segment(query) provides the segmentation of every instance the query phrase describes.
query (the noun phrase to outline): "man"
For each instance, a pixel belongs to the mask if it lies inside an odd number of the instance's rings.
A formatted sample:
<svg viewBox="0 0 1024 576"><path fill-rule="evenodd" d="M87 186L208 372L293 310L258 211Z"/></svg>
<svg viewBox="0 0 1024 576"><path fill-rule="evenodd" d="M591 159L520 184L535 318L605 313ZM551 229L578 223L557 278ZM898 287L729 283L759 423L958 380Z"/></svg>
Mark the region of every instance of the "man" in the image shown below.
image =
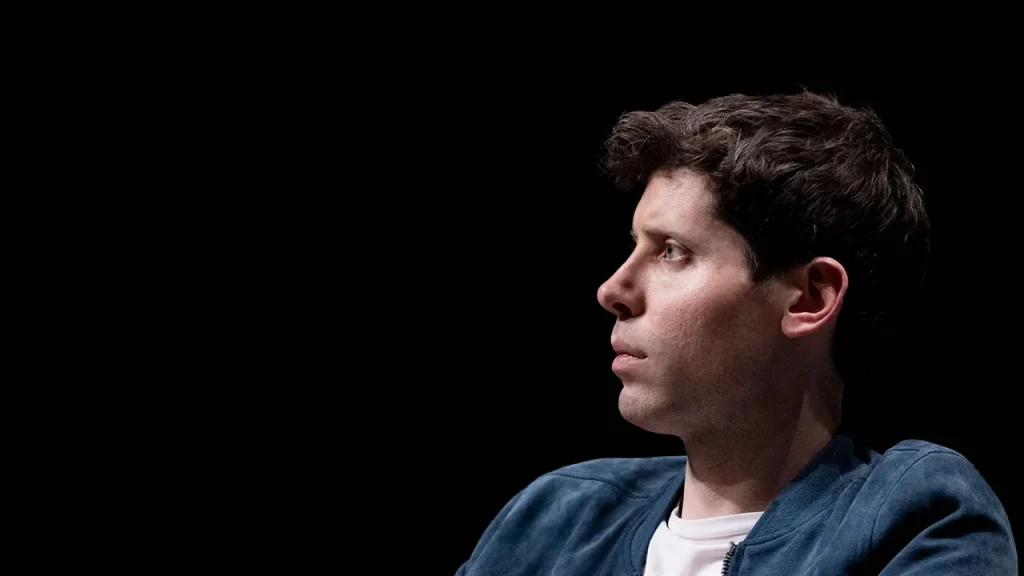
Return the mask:
<svg viewBox="0 0 1024 576"><path fill-rule="evenodd" d="M928 442L906 440L880 455L860 445L840 427L843 390L859 341L896 312L895 304L923 278L929 223L911 166L874 113L846 108L830 98L807 93L772 97L726 96L695 106L675 101L656 111L623 115L607 144L606 166L621 187L646 185L633 216L634 251L598 292L599 303L617 317L610 343L618 353L611 368L624 384L617 403L624 419L650 432L679 436L687 457L596 460L566 467L540 477L512 499L495 518L458 574L667 575L1017 574L1016 549L1004 508L976 469L957 452Z"/></svg>

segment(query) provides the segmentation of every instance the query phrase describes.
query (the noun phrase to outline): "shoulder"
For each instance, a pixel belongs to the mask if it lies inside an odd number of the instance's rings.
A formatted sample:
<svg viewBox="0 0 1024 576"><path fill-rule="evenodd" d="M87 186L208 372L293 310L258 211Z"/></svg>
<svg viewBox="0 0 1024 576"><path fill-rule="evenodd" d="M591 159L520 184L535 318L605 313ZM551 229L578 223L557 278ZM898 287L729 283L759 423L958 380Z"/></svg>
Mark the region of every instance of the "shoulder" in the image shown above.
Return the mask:
<svg viewBox="0 0 1024 576"><path fill-rule="evenodd" d="M671 457L629 458L606 458L591 460L565 466L549 472L541 476L530 485L535 489L541 489L553 487L563 488L572 487L585 492L604 491L611 490L625 497L645 499L660 492L666 484L677 478L683 472L686 460L685 456Z"/></svg>
<svg viewBox="0 0 1024 576"><path fill-rule="evenodd" d="M573 516L586 516L600 512L606 515L626 515L641 506L642 502L662 493L673 481L678 481L685 468L686 457L653 457L649 458L605 458L586 461L561 467L539 476L508 502L495 521L501 523L538 522L541 518L555 523L571 521Z"/></svg>
<svg viewBox="0 0 1024 576"><path fill-rule="evenodd" d="M965 504L988 507L993 514L1003 514L1002 507L993 491L977 469L969 460L957 451L929 442L917 440L907 440L892 447L883 454L871 474L878 485L884 488L881 514L897 514L925 506L933 513L940 511L932 507L943 504L947 507L960 507Z"/></svg>
<svg viewBox="0 0 1024 576"><path fill-rule="evenodd" d="M590 524L596 518L606 521L630 517L643 508L646 502L662 492L684 472L684 457L656 457L652 458L608 458L586 461L558 468L538 477L516 496L505 521L515 523L550 524L576 523L585 520Z"/></svg>
<svg viewBox="0 0 1024 576"><path fill-rule="evenodd" d="M883 458L891 463L899 461L912 461L930 455L944 455L954 457L966 462L968 460L958 452L954 450L935 443L922 440L915 440L914 439L901 441L884 452Z"/></svg>
<svg viewBox="0 0 1024 576"><path fill-rule="evenodd" d="M876 485L884 486L890 489L913 478L914 474L922 474L934 468L954 471L958 475L975 482L982 480L976 469L962 454L951 449L931 442L919 440L905 440L888 449L875 460L870 470L870 476Z"/></svg>
<svg viewBox="0 0 1024 576"><path fill-rule="evenodd" d="M1016 549L1005 510L994 492L974 465L959 452L933 443L910 439L894 446L881 455L870 475L880 489L871 535L871 548L898 564L920 558L926 551L935 569L955 565L985 565L976 562L1016 563Z"/></svg>
<svg viewBox="0 0 1024 576"><path fill-rule="evenodd" d="M939 498L959 500L981 496L998 500L980 473L968 459L955 450L930 442L918 440L906 440L892 447L883 454L871 474L877 483L885 487L886 503L897 504L907 499L914 501L929 501ZM893 502L895 496L898 500Z"/></svg>
<svg viewBox="0 0 1024 576"><path fill-rule="evenodd" d="M656 496L661 494L684 473L685 457L654 457L650 458L606 458L587 461L561 467L539 476L510 500L492 521L478 542L471 556L458 574L473 574L474 566L486 566L495 573L504 573L501 567L517 567L530 566L529 573L551 572L540 567L556 561L562 549L567 547L574 550L598 550L623 533L625 526L636 521Z"/></svg>

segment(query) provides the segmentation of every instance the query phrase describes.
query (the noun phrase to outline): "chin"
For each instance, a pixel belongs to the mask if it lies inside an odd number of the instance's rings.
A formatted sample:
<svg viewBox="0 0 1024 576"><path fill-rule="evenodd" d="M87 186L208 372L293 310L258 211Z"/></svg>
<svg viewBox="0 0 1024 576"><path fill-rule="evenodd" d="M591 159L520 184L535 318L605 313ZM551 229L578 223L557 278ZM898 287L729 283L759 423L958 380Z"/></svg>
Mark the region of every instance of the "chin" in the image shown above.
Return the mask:
<svg viewBox="0 0 1024 576"><path fill-rule="evenodd" d="M626 421L646 431L657 434L665 434L676 435L680 413L674 406L671 400L646 391L637 390L636 385L625 385L621 391L618 400L618 406L620 414Z"/></svg>

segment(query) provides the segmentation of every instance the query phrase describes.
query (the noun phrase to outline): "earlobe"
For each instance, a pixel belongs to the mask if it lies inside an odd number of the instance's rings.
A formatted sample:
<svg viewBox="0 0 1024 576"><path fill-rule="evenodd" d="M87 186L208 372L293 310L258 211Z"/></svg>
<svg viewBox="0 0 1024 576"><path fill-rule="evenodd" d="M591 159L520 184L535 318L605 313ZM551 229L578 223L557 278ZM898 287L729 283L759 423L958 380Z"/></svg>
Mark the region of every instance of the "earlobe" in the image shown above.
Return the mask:
<svg viewBox="0 0 1024 576"><path fill-rule="evenodd" d="M835 322L841 309L848 285L848 278L844 267L836 260L826 257L818 257L805 265L793 270L790 277L793 294L783 315L781 325L783 333L790 338L797 338L820 331Z"/></svg>

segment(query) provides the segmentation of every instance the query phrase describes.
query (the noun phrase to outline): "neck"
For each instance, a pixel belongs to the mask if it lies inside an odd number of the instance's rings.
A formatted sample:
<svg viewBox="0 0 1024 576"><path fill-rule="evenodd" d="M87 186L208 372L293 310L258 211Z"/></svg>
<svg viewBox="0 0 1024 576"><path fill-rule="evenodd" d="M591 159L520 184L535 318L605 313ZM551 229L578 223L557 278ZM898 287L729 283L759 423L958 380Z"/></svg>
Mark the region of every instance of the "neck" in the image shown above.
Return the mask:
<svg viewBox="0 0 1024 576"><path fill-rule="evenodd" d="M809 398L800 400L791 412L783 409L771 417L752 422L747 417L745 426L737 425L737 419L713 432L684 439L687 455L681 515L685 519L698 519L765 510L771 502L814 456L832 440L839 423L839 408L822 410L820 398Z"/></svg>

